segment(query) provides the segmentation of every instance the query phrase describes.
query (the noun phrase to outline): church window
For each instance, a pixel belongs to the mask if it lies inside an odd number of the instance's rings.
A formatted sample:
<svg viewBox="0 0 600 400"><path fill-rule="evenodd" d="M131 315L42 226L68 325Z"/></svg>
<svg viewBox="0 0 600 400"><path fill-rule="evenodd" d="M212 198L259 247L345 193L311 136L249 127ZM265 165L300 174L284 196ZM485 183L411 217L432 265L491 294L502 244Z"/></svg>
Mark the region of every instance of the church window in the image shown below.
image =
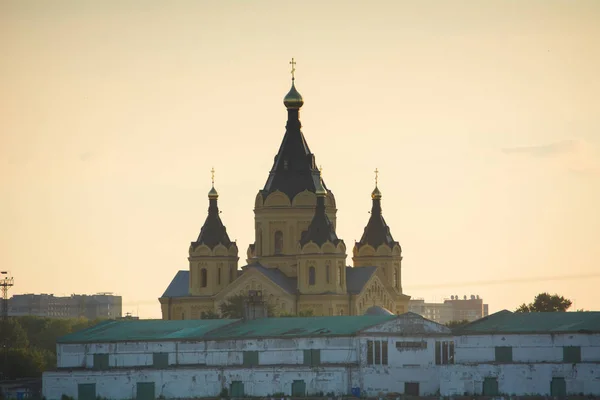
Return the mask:
<svg viewBox="0 0 600 400"><path fill-rule="evenodd" d="M330 266L328 263L326 266L326 282L329 283L330 283Z"/></svg>
<svg viewBox="0 0 600 400"><path fill-rule="evenodd" d="M204 288L205 287L207 287L207 272L206 268L202 268L201 270L200 277L200 281L201 285L200 286Z"/></svg>
<svg viewBox="0 0 600 400"><path fill-rule="evenodd" d="M397 272L395 268L394 267L393 274L393 285L396 289L398 287L397 282Z"/></svg>
<svg viewBox="0 0 600 400"><path fill-rule="evenodd" d="M276 231L274 235L274 242L275 254L282 254L283 252L283 233L280 231Z"/></svg>
<svg viewBox="0 0 600 400"><path fill-rule="evenodd" d="M217 284L220 285L221 285L221 267L219 267L217 271Z"/></svg>
<svg viewBox="0 0 600 400"><path fill-rule="evenodd" d="M341 266L339 266L338 269L337 281L338 285L342 286L343 282L342 281L343 275L343 271Z"/></svg>
<svg viewBox="0 0 600 400"><path fill-rule="evenodd" d="M316 267L312 266L310 267L309 268L309 272L308 276L309 280L309 285L315 285L316 281L316 273L315 268Z"/></svg>

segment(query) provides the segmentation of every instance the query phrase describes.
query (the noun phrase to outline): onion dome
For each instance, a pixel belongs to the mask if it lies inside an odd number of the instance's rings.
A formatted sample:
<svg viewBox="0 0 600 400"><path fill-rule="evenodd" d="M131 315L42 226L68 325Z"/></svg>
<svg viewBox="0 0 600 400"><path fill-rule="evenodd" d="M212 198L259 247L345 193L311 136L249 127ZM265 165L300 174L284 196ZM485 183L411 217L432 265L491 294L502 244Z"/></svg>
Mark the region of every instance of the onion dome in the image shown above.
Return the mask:
<svg viewBox="0 0 600 400"><path fill-rule="evenodd" d="M303 103L303 99L299 92L296 89L294 84L294 80L293 78L291 88L287 95L284 98L284 105L289 109L298 109L302 107Z"/></svg>
<svg viewBox="0 0 600 400"><path fill-rule="evenodd" d="M311 222L307 230L301 235L300 245L303 246L311 241L321 246L328 241L337 246L342 240L338 238L333 225L326 214L325 200L328 193L321 183L319 178L316 185L317 204L315 209L315 213Z"/></svg>
<svg viewBox="0 0 600 400"><path fill-rule="evenodd" d="M355 243L355 247L358 249L367 244L376 249L381 245L384 244L393 249L396 245L400 246L398 242L394 240L391 234L390 229L385 220L382 214L381 201L382 196L377 186L376 186L371 195L372 199L372 207L369 220L360 241Z"/></svg>

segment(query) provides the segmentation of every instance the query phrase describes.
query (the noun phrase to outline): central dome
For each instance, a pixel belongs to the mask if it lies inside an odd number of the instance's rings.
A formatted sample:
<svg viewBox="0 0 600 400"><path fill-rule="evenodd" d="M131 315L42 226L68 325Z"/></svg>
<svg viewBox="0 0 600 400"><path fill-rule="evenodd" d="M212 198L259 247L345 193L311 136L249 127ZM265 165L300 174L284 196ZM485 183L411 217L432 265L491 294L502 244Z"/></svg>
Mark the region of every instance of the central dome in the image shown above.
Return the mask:
<svg viewBox="0 0 600 400"><path fill-rule="evenodd" d="M292 81L292 86L290 90L286 96L284 98L284 105L289 109L298 109L303 106L303 101L302 97L299 92L295 89L294 81Z"/></svg>

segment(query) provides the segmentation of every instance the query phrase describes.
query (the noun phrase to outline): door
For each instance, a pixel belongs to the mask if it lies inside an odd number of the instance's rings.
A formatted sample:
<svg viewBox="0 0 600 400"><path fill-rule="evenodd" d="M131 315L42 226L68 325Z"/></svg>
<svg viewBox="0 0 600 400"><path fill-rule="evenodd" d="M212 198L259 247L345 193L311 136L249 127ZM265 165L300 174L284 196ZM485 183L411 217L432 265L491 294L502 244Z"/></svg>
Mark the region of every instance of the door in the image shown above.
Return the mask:
<svg viewBox="0 0 600 400"><path fill-rule="evenodd" d="M90 383L86 384L78 384L78 400L96 400L96 387L95 383Z"/></svg>
<svg viewBox="0 0 600 400"><path fill-rule="evenodd" d="M292 397L306 397L306 385L304 380L294 380L292 384L292 394L291 392Z"/></svg>
<svg viewBox="0 0 600 400"><path fill-rule="evenodd" d="M488 377L484 379L483 386L483 395L486 396L496 396L499 394L498 387L498 383L497 378L493 377Z"/></svg>
<svg viewBox="0 0 600 400"><path fill-rule="evenodd" d="M230 396L233 398L239 398L244 397L244 387L243 382L239 381L234 381L231 383L230 390Z"/></svg>
<svg viewBox="0 0 600 400"><path fill-rule="evenodd" d="M404 393L405 395L414 396L419 396L419 383L417 382L405 382L405 386Z"/></svg>
<svg viewBox="0 0 600 400"><path fill-rule="evenodd" d="M556 378L552 378L551 385L551 396L556 397L566 397L567 394L566 389L566 382L564 378L560 377L554 377Z"/></svg>
<svg viewBox="0 0 600 400"><path fill-rule="evenodd" d="M155 400L155 382L138 382L137 385L136 396L136 400Z"/></svg>

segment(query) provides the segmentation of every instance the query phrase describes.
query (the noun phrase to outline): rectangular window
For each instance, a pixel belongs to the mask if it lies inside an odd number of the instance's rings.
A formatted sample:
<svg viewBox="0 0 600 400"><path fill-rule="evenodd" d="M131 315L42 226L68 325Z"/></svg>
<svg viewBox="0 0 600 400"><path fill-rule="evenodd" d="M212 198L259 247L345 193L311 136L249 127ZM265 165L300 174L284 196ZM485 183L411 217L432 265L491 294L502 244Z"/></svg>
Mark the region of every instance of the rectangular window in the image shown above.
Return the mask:
<svg viewBox="0 0 600 400"><path fill-rule="evenodd" d="M368 365L372 365L374 364L373 355L373 341L369 340L367 342L367 363Z"/></svg>
<svg viewBox="0 0 600 400"><path fill-rule="evenodd" d="M567 346L563 347L563 362L568 363L580 363L581 361L581 347L579 346Z"/></svg>
<svg viewBox="0 0 600 400"><path fill-rule="evenodd" d="M258 366L259 364L259 360L258 351L244 351L243 356L243 365L247 367Z"/></svg>
<svg viewBox="0 0 600 400"><path fill-rule="evenodd" d="M495 348L495 360L496 362L507 363L511 363L513 360L512 347L508 346L498 346L496 347Z"/></svg>
<svg viewBox="0 0 600 400"><path fill-rule="evenodd" d="M454 364L454 341L436 341L435 346L435 365L441 365Z"/></svg>
<svg viewBox="0 0 600 400"><path fill-rule="evenodd" d="M109 354L94 354L93 357L93 369L98 370L105 370L109 369Z"/></svg>
<svg viewBox="0 0 600 400"><path fill-rule="evenodd" d="M388 365L388 344L387 340L379 340L373 341L369 340L367 343L367 365Z"/></svg>
<svg viewBox="0 0 600 400"><path fill-rule="evenodd" d="M168 355L168 353L153 353L153 367L159 369L161 369L168 368L169 364Z"/></svg>
<svg viewBox="0 0 600 400"><path fill-rule="evenodd" d="M320 350L318 349L308 349L304 350L304 355L303 364L306 365L311 366L315 366L320 365L321 362L320 357Z"/></svg>

